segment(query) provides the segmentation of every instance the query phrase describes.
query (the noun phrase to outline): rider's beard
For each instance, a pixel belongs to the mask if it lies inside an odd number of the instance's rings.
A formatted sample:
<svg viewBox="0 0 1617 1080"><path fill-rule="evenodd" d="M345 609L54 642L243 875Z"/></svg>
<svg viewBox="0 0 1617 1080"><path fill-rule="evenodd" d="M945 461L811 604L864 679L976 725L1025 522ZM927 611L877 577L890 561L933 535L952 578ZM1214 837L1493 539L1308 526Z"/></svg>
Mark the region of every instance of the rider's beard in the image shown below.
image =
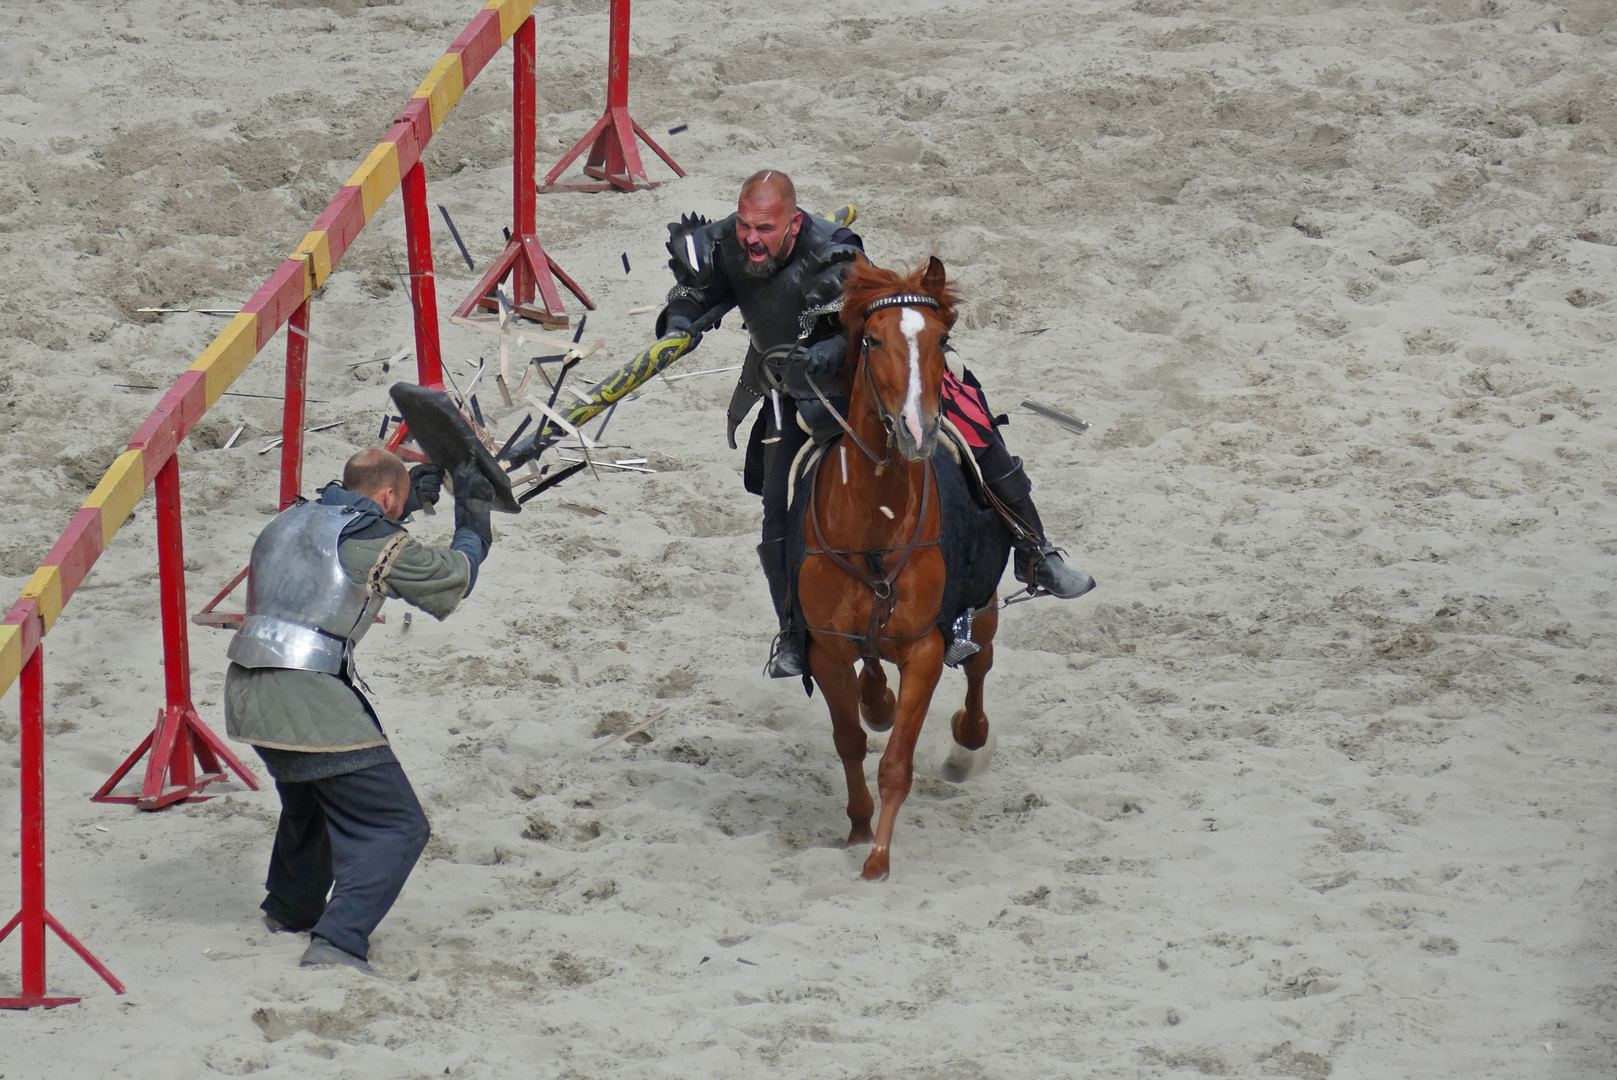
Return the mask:
<svg viewBox="0 0 1617 1080"><path fill-rule="evenodd" d="M790 243L783 243L779 254L770 255L761 261L754 261L750 256L738 237L733 234L730 238L740 256L743 276L752 279L767 279L780 270L790 258L791 248Z"/></svg>

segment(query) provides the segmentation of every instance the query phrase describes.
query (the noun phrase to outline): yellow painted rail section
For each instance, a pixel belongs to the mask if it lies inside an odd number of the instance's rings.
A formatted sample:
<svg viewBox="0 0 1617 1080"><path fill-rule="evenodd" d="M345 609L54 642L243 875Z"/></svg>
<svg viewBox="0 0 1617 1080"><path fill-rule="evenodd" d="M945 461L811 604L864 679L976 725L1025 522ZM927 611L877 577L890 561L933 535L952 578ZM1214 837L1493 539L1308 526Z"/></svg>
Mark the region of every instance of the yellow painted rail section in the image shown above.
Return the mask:
<svg viewBox="0 0 1617 1080"><path fill-rule="evenodd" d="M8 690L88 572L181 441L299 307L324 283L360 231L400 184L473 79L530 16L537 0L489 0L424 78L386 136L356 169L298 246L172 386L64 530L0 626L0 694Z"/></svg>

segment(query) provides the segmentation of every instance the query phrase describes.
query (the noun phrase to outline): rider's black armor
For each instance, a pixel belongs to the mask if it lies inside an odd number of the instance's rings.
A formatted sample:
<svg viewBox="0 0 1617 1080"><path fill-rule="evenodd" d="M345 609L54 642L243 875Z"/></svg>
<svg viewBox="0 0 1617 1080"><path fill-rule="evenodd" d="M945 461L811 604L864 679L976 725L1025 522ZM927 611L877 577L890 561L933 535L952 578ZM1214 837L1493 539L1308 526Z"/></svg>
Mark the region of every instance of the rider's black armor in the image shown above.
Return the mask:
<svg viewBox="0 0 1617 1080"><path fill-rule="evenodd" d="M728 437L734 447L734 432L756 402L774 387L791 396L783 381L792 353L832 339L840 340L844 330L838 318L844 278L863 249L858 235L830 221L802 211L802 222L786 263L766 279L747 275L748 258L735 233L735 215L712 222L693 215L669 225L669 266L676 280L656 327L658 337L705 321L704 329L715 326L724 312L739 307L751 344L729 409Z"/></svg>
<svg viewBox="0 0 1617 1080"><path fill-rule="evenodd" d="M860 237L835 223L802 211L802 222L786 263L764 279L746 274L749 260L735 233L735 215L713 222L693 215L669 225L670 267L676 282L656 323L656 335L710 330L731 308L739 308L751 343L728 410L728 440L735 448L735 431L757 402L775 390L780 394L779 427L773 404L767 406L752 430L745 467L746 489L764 497L764 520L759 554L783 628L767 672L776 677L807 674L802 631L793 629L790 575L785 556L787 473L812 428L816 439L840 429L798 372L811 349L828 361L818 385L829 398L841 392L826 382L845 353L845 331L840 320L843 282L863 248ZM990 429L987 450L974 452L980 461L998 466L987 480L1017 533L1018 576L1058 595L1076 596L1094 585L1086 575L1069 570L1044 536L1019 459L1011 458L995 431Z"/></svg>

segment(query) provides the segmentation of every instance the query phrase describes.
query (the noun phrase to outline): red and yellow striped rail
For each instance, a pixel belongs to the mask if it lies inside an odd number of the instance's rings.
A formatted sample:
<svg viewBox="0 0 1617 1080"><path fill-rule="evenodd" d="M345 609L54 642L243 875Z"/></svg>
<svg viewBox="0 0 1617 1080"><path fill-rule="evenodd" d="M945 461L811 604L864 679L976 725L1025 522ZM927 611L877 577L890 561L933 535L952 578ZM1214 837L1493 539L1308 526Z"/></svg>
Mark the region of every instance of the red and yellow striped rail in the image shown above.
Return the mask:
<svg viewBox="0 0 1617 1080"><path fill-rule="evenodd" d="M8 690L99 557L181 441L316 288L323 285L346 250L411 168L472 80L531 15L537 0L490 0L428 73L387 134L345 183L291 257L285 260L162 398L51 549L0 626L0 695Z"/></svg>

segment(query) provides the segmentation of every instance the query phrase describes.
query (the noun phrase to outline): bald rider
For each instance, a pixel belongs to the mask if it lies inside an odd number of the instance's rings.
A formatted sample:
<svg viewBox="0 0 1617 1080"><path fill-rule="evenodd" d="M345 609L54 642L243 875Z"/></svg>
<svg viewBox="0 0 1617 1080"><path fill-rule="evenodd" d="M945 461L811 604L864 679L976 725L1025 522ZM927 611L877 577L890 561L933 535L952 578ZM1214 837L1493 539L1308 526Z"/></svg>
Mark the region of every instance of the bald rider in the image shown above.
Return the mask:
<svg viewBox="0 0 1617 1080"><path fill-rule="evenodd" d="M354 652L388 597L397 597L442 621L470 593L492 541L489 513L495 490L473 465L461 466L450 478L456 498L456 531L447 549L430 548L412 539L403 524L417 508L437 503L444 470L426 464L409 471L397 456L372 448L349 459L341 481L324 487L317 501L289 507L267 525L254 544L249 570L246 618L230 645L224 698L228 736L253 745L275 780L282 807L261 908L271 932L310 932L302 966L341 964L368 972L369 936L391 908L429 838L428 822L355 671Z"/></svg>
<svg viewBox="0 0 1617 1080"><path fill-rule="evenodd" d="M776 170L755 173L741 188L736 214L714 223L693 215L669 226L674 283L657 323L657 337L689 333L695 341L727 311L738 306L750 338L749 350L729 408L728 435L733 448L735 430L760 399L766 402L751 432L744 471L747 490L763 497L764 515L760 556L781 626L766 672L780 679L808 672L801 629L794 626L792 593L785 553L788 512L786 495L791 464L808 438L825 439L841 430L814 392L815 385L841 410L839 380L847 355L846 331L839 319L843 281L863 249L861 239L848 229L800 210L791 178ZM979 386L968 372L964 383L950 375L945 379L944 408L965 434L987 484L1005 511L1016 545L1015 571L1019 580L1064 599L1079 596L1094 586L1089 576L1066 566L1058 549L1046 539L1022 463L1008 452Z"/></svg>

